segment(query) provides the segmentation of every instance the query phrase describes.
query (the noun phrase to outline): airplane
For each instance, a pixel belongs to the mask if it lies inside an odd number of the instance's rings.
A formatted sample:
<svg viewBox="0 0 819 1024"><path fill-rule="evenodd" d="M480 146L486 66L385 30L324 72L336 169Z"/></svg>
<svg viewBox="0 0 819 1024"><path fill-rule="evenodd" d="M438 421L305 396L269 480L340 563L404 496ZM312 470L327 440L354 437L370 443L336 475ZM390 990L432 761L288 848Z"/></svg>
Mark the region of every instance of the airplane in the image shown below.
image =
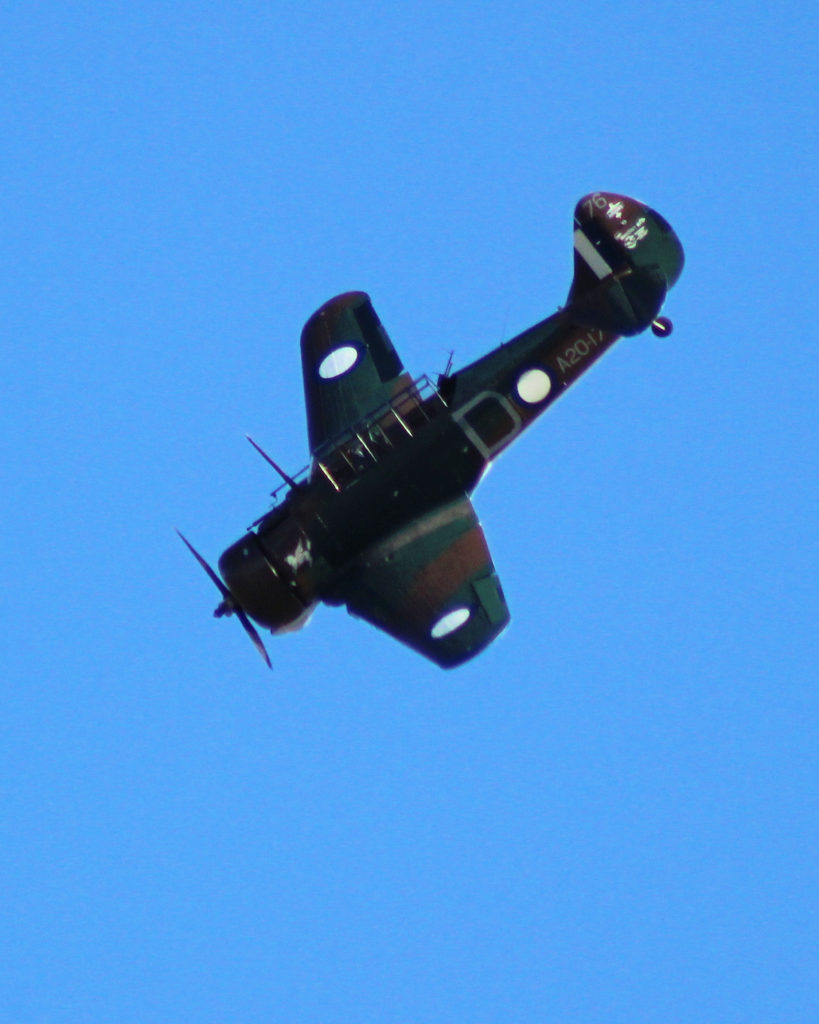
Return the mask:
<svg viewBox="0 0 819 1024"><path fill-rule="evenodd" d="M251 438L247 438L282 478L271 508L219 557L217 574L180 532L180 536L222 594L214 616L236 616L268 665L271 661L253 622L277 635L303 627L318 603L342 606L446 669L461 665L486 648L509 623L510 613L470 496L495 458L518 437L620 337L636 335L649 327L660 337L669 335L673 324L659 313L684 264L683 248L667 220L640 201L605 191L583 196L574 210L574 274L566 304L552 315L461 369L448 368L433 382L427 375L414 379L406 371L367 294L353 290L329 300L308 319L300 339L311 463L291 478Z"/></svg>

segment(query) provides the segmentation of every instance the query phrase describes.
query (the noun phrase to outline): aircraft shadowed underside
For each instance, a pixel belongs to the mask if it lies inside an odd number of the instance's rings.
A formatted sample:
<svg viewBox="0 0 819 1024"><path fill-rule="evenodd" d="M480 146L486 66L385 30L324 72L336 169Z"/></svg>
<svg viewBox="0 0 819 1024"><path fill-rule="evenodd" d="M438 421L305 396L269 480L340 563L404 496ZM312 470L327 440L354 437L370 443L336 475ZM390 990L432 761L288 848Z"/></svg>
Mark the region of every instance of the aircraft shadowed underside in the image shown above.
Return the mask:
<svg viewBox="0 0 819 1024"><path fill-rule="evenodd" d="M455 667L481 652L506 626L510 614L481 528L469 497L489 464L621 336L635 335L650 326L658 336L671 333L671 322L659 315L669 289L680 276L684 259L681 244L665 219L642 203L625 196L596 192L578 202L574 222L574 277L565 307L461 370L438 378L410 378L365 292L349 292L330 300L309 319L302 332L301 347L311 465L293 479L262 453L285 481L276 493L280 501L218 559L220 578L185 540L223 595L216 616L235 614L269 665L267 654L252 621L276 634L301 627L319 602L341 605L444 667Z"/></svg>

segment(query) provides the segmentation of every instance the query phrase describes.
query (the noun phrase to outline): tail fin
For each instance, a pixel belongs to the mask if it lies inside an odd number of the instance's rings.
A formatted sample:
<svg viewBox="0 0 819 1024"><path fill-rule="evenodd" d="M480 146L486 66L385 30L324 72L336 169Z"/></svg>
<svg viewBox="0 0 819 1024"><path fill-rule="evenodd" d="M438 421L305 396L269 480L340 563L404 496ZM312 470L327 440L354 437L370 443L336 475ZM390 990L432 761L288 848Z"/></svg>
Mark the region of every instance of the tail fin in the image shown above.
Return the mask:
<svg viewBox="0 0 819 1024"><path fill-rule="evenodd" d="M684 261L682 246L668 223L657 213L635 199L611 193L595 192L583 198L576 206L574 220L574 276L568 299L568 306L580 324L624 335L638 334L654 321L663 305L667 292L680 276Z"/></svg>

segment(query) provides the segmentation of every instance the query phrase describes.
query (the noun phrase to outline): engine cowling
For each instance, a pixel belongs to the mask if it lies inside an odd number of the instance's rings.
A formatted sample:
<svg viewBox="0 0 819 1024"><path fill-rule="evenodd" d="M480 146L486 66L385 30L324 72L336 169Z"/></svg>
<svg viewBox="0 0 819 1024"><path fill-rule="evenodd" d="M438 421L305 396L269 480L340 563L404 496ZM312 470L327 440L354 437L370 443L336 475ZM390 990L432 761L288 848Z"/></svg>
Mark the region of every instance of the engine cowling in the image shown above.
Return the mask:
<svg viewBox="0 0 819 1024"><path fill-rule="evenodd" d="M300 597L290 583L277 571L254 533L248 533L224 552L219 560L219 570L229 590L242 610L258 623L274 632L284 632L297 628L303 623L310 608Z"/></svg>

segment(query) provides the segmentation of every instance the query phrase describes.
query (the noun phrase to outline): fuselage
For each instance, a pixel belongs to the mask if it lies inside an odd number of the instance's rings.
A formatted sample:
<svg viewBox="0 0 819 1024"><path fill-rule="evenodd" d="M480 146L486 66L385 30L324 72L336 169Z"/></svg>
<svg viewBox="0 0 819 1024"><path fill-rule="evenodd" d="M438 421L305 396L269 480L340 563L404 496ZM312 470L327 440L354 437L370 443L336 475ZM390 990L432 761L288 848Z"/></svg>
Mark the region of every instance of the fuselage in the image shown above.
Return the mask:
<svg viewBox="0 0 819 1024"><path fill-rule="evenodd" d="M488 465L614 341L616 336L575 324L567 312L561 311L455 374L441 379L436 389L424 379L363 420L314 459L308 480L291 489L283 502L260 519L255 528L229 548L219 560L221 574L240 605L260 624L278 633L304 620L304 612L320 600L331 604L347 567L366 549L432 511L472 493Z"/></svg>

